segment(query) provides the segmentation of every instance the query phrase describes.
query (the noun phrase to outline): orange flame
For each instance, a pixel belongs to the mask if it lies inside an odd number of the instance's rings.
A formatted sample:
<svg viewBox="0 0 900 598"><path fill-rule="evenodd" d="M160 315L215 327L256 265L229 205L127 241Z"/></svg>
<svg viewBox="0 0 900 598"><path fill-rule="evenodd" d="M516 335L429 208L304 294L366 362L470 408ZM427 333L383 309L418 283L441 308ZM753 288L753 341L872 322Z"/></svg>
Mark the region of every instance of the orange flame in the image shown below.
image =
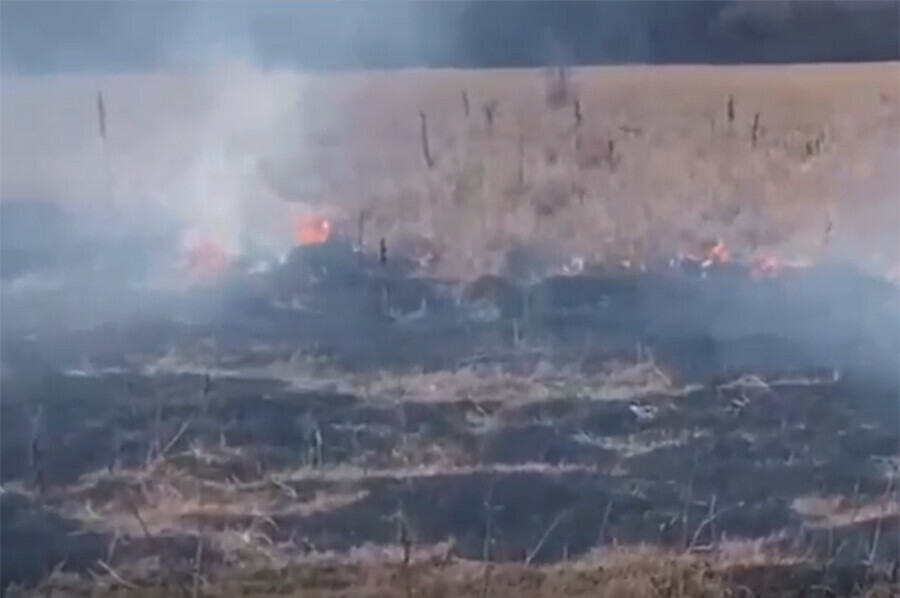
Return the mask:
<svg viewBox="0 0 900 598"><path fill-rule="evenodd" d="M727 246L721 240L717 240L715 244L707 250L705 257L704 264L705 267L710 265L719 264L724 264L729 262L731 258L730 252Z"/></svg>
<svg viewBox="0 0 900 598"><path fill-rule="evenodd" d="M223 272L226 268L228 264L228 257L223 248L213 241L209 239L202 239L188 247L186 251L185 266L189 273L193 276L207 277L208 276L215 276Z"/></svg>
<svg viewBox="0 0 900 598"><path fill-rule="evenodd" d="M330 220L324 217L316 216L314 217L300 217L295 222L295 241L297 245L303 246L318 245L326 243L331 238L332 228L332 224Z"/></svg>
<svg viewBox="0 0 900 598"><path fill-rule="evenodd" d="M755 260L752 266L751 275L754 278L770 278L775 277L781 274L783 270L783 264L777 258L770 256L766 256Z"/></svg>

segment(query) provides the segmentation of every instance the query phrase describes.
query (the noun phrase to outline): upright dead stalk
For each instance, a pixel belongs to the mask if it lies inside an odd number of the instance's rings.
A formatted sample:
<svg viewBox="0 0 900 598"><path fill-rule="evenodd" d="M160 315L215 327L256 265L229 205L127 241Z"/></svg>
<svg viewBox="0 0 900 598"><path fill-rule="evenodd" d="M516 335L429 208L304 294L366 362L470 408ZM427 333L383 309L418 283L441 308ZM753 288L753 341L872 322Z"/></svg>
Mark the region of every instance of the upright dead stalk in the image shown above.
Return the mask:
<svg viewBox="0 0 900 598"><path fill-rule="evenodd" d="M426 113L420 110L420 131L421 147L425 163L428 169L432 169L434 166L434 161L431 152L429 141L427 118Z"/></svg>
<svg viewBox="0 0 900 598"><path fill-rule="evenodd" d="M756 112L754 116L753 122L751 130L751 148L755 149L757 146L760 130L760 113Z"/></svg>
<svg viewBox="0 0 900 598"><path fill-rule="evenodd" d="M485 119L485 123L488 134L492 133L498 105L497 100L493 100L483 105L483 110Z"/></svg>
<svg viewBox="0 0 900 598"><path fill-rule="evenodd" d="M525 183L524 160L524 140L522 134L520 134L518 140L518 159L517 180L517 184L520 189L524 187Z"/></svg>
<svg viewBox="0 0 900 598"><path fill-rule="evenodd" d="M197 539L197 546L194 559L193 586L192 591L192 598L200 598L201 589L203 554L204 545L203 536L198 534Z"/></svg>
<svg viewBox="0 0 900 598"><path fill-rule="evenodd" d="M356 249L360 262L362 262L364 256L365 238L365 233L366 213L364 209L359 211L357 225L357 238Z"/></svg>
<svg viewBox="0 0 900 598"><path fill-rule="evenodd" d="M598 541L601 546L606 544L606 533L614 502L612 497L610 497L607 503L601 523L600 529L598 535Z"/></svg>
<svg viewBox="0 0 900 598"><path fill-rule="evenodd" d="M401 567L405 594L406 598L412 598L413 594L413 585L411 565L412 541L406 523L405 515L402 510L399 514L399 539L403 552Z"/></svg>
<svg viewBox="0 0 900 598"><path fill-rule="evenodd" d="M39 496L43 495L46 489L46 482L44 466L42 439L41 431L43 424L43 408L40 404L36 412L32 417L31 426L30 457L30 464L32 471L34 486Z"/></svg>
<svg viewBox="0 0 900 598"><path fill-rule="evenodd" d="M213 379L211 374L208 371L204 376L204 380L201 397L202 414L207 414L215 388Z"/></svg>
<svg viewBox="0 0 900 598"><path fill-rule="evenodd" d="M383 237L379 242L379 260L382 271L381 283L380 287L379 308L381 314L388 314L389 308L389 292L387 272L387 265L388 257L386 241Z"/></svg>
<svg viewBox="0 0 900 598"><path fill-rule="evenodd" d="M161 453L162 447L162 399L157 388L154 392L154 420L152 437L150 442L145 460L145 469L149 469L157 456Z"/></svg>
<svg viewBox="0 0 900 598"><path fill-rule="evenodd" d="M105 144L107 138L106 117L106 112L103 98L102 91L98 90L97 95L98 128L98 135Z"/></svg>
<svg viewBox="0 0 900 598"><path fill-rule="evenodd" d="M113 473L118 468L120 455L122 446L121 433L117 424L113 421L113 429L111 433L110 452L107 468L108 473Z"/></svg>
<svg viewBox="0 0 900 598"><path fill-rule="evenodd" d="M689 528L689 512L693 497L693 485L697 466L699 449L695 449L692 459L692 463L689 477L686 488L686 492L681 519L682 521L682 534L681 545L683 549L687 548Z"/></svg>
<svg viewBox="0 0 900 598"><path fill-rule="evenodd" d="M493 509L492 500L495 480L492 476L489 483L484 502L485 530L482 552L482 559L484 566L481 592L479 598L485 598L488 596L493 568L492 560L493 530Z"/></svg>

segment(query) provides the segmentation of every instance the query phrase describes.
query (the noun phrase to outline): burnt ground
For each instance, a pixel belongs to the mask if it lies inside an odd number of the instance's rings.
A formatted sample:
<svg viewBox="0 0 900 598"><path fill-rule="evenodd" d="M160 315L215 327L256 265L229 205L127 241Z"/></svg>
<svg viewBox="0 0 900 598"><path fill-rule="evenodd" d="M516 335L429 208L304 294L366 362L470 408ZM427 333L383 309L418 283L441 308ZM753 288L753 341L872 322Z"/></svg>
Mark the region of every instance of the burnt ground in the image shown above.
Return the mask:
<svg viewBox="0 0 900 598"><path fill-rule="evenodd" d="M338 245L296 251L285 265L252 277L238 272L216 288L146 304L142 313L79 328L27 316L39 290L4 295L0 428L2 583L76 595L95 589L134 595L403 595L594 595L598 586L617 594L728 595L740 586L753 595L862 594L897 575L898 534L897 475L900 410L897 288L849 270L820 266L757 281L737 267L700 272L671 267L650 273L588 266L578 276L552 276L527 284L508 278L484 278L463 288L414 276L401 264L370 267Z"/></svg>

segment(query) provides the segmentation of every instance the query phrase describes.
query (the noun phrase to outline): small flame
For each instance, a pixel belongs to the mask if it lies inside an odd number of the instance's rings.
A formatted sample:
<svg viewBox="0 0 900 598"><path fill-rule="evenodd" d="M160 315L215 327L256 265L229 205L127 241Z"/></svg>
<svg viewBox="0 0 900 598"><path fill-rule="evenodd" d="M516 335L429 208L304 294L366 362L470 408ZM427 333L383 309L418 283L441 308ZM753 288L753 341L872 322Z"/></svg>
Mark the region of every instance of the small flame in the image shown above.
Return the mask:
<svg viewBox="0 0 900 598"><path fill-rule="evenodd" d="M717 240L715 244L713 245L706 251L702 265L705 268L714 265L719 265L728 263L731 259L730 251L722 240Z"/></svg>
<svg viewBox="0 0 900 598"><path fill-rule="evenodd" d="M772 256L766 256L755 260L752 266L751 275L754 278L771 278L779 276L785 268L779 259Z"/></svg>
<svg viewBox="0 0 900 598"><path fill-rule="evenodd" d="M300 217L295 222L295 241L297 245L304 246L318 245L326 243L331 238L332 228L332 224L330 220L324 217L315 216L317 217Z"/></svg>
<svg viewBox="0 0 900 598"><path fill-rule="evenodd" d="M213 240L208 238L195 238L185 243L183 268L192 279L205 279L216 278L227 269L230 259L224 248Z"/></svg>

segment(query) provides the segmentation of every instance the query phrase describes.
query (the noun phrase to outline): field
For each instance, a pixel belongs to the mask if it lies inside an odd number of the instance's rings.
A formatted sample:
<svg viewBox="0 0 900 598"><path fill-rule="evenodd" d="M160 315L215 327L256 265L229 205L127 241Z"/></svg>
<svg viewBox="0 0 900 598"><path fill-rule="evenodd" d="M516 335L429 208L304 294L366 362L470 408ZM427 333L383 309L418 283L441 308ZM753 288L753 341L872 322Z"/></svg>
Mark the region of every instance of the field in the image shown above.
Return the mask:
<svg viewBox="0 0 900 598"><path fill-rule="evenodd" d="M899 450L900 446L900 291L886 276L898 267L900 98L897 64L766 68L641 67L568 71L565 82L539 71L370 73L314 77L234 71L228 84L174 75L22 80L3 88L3 257L0 437L2 583L7 595L212 596L798 596L895 596L900 566ZM146 198L227 244L245 213L270 213L265 195L335 212L350 230L321 246L297 247L263 270L236 261L212 283L181 291L147 285L142 266L176 259L170 238L105 236L80 225L73 215L113 204L121 221ZM94 111L98 86L105 92L112 191L101 183ZM710 239L723 239L735 259L710 267L679 255L699 252ZM752 259L777 257L780 268L761 276ZM191 186L205 176L225 207ZM206 169L217 143L231 149ZM387 261L379 263L378 239L386 239ZM228 179L249 158L255 166Z"/></svg>

